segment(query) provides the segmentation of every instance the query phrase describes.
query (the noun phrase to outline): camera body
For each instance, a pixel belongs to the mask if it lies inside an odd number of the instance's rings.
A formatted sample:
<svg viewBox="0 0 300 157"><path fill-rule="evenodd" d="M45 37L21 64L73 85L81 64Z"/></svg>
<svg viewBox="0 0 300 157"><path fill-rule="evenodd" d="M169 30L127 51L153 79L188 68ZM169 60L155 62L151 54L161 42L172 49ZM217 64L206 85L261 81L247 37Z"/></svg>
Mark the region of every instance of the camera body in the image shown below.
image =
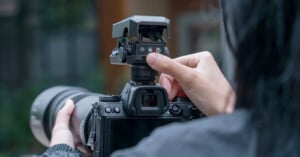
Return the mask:
<svg viewBox="0 0 300 157"><path fill-rule="evenodd" d="M146 64L146 55L153 52L168 55L168 49L163 35L169 36L169 21L166 17L148 16L132 16L113 25L113 37L118 38L117 45L110 57L111 64L128 64L131 69L131 78L124 87L120 95L106 95L98 93L92 93L85 89L76 87L58 86L47 89L40 94L33 102L31 110L30 125L34 136L45 146L49 146L51 135L51 131L55 123L56 114L64 104L65 100L70 99L74 101L76 107L71 118L71 128L76 140L84 146L93 152L93 156L98 157L105 157L115 150L133 146L157 127L171 122L175 122L198 118L204 116L186 97L178 97L170 103L166 90L162 87L155 83L155 78L158 74Z"/></svg>
<svg viewBox="0 0 300 157"><path fill-rule="evenodd" d="M162 125L173 122L179 122L200 117L202 115L199 111L188 99L182 98L174 102L167 102L166 108L161 106L145 106L142 104L134 104L132 110L137 110L136 114L128 113L128 109L121 100L121 96L95 95L95 97L91 96L90 99L100 98L99 100L89 106L93 106L90 110L91 112L85 117L78 117L80 119L89 119L89 121L85 121L85 123L81 123L83 127L75 128L76 132L81 132L80 138L93 153L93 156L99 156L104 157L109 156L112 152L116 150L133 146L140 140L150 134L152 130ZM88 130L79 130L84 128L88 128ZM81 104L81 101L75 103ZM75 122L77 125L80 121ZM80 110L79 106L78 110Z"/></svg>

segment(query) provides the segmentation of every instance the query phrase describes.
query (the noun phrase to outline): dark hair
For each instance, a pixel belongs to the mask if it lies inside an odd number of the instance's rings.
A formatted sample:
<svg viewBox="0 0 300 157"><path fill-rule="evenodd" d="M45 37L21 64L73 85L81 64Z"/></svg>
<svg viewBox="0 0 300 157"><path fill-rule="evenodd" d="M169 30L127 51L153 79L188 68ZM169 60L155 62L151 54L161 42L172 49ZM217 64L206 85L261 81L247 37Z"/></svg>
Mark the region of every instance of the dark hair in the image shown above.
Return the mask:
<svg viewBox="0 0 300 157"><path fill-rule="evenodd" d="M237 89L236 87L237 99L236 103L237 108L245 108L251 111L253 121L258 133L257 140L257 156L264 157L275 157L300 156L300 57L300 28L299 3L295 0L225 0L220 2L222 9L223 24L227 43L236 58L236 77Z"/></svg>

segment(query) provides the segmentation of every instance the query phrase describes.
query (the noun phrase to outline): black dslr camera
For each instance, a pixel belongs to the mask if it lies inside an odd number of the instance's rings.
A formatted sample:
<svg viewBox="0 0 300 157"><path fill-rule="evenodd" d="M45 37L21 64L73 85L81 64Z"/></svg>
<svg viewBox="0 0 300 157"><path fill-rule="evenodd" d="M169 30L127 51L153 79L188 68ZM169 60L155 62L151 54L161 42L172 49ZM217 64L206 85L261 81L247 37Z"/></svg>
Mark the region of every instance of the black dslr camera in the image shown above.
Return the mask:
<svg viewBox="0 0 300 157"><path fill-rule="evenodd" d="M150 68L145 61L146 55L153 52L168 55L168 50L164 39L164 35L169 35L169 21L166 17L148 16L133 16L113 25L113 37L118 38L117 46L113 51L110 58L112 64L129 64L131 69L131 79L125 86L120 95L107 95L96 93L92 93L85 89L76 87L58 86L50 88L44 91L32 103L30 122L31 129L34 135L43 145L48 146L51 138L51 131L54 125L57 112L64 104L65 100L72 99L76 106L71 118L71 129L77 141L91 151L95 157L107 157L112 151L132 146L136 144L139 140L148 135L154 128L171 122L180 121L197 118L202 116L199 110L186 98L178 98L173 102L169 102L167 94L165 89L155 83L155 76L157 76L157 72Z"/></svg>

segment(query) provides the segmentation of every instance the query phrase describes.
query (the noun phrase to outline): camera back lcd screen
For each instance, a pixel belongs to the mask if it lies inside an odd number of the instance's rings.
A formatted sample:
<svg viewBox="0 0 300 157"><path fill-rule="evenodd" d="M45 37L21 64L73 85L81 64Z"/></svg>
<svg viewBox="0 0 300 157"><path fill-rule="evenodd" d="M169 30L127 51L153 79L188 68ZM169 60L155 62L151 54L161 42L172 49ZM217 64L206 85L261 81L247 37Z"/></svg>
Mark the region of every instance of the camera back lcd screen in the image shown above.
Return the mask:
<svg viewBox="0 0 300 157"><path fill-rule="evenodd" d="M178 121L181 119L177 118L167 118L149 119L145 118L143 119L140 118L136 119L107 119L107 124L105 129L105 133L104 137L105 141L105 147L107 148L105 151L107 156L108 155L112 153L112 152L116 150L130 147L135 145L142 139L148 136L153 130L159 126L176 121Z"/></svg>

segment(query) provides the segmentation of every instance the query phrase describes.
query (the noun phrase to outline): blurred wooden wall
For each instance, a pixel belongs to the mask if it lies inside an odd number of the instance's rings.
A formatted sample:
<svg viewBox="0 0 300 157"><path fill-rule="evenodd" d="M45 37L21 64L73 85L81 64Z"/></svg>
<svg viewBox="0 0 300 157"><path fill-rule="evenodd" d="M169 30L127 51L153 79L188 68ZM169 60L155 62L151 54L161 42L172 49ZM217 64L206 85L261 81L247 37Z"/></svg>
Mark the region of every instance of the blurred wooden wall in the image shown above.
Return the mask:
<svg viewBox="0 0 300 157"><path fill-rule="evenodd" d="M110 62L109 57L113 49L116 45L117 40L112 38L112 24L117 22L127 17L127 3L126 1L114 0L99 0L98 2L99 18L99 40L100 53L101 69L103 69L106 76L104 90L105 94L111 93L112 94L117 94L115 90L116 90L119 80L118 78L120 78L127 67L125 66L114 65L110 64Z"/></svg>

